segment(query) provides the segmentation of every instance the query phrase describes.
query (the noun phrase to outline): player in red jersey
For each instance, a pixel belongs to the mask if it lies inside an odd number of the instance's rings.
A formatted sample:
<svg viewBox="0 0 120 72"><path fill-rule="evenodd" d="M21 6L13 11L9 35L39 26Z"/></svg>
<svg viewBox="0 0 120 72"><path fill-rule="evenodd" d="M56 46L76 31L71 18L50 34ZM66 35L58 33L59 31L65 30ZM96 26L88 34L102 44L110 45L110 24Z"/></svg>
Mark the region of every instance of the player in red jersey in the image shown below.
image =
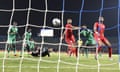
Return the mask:
<svg viewBox="0 0 120 72"><path fill-rule="evenodd" d="M77 48L74 46L76 45L75 38L73 34L73 28L77 28L74 26L72 26L72 19L67 19L67 24L66 24L64 33L62 37L63 40L65 34L65 40L68 45L68 53L71 57L71 54L75 54L77 58Z"/></svg>
<svg viewBox="0 0 120 72"><path fill-rule="evenodd" d="M100 15L98 22L95 22L94 27L94 36L96 40L96 41L98 44L98 48L96 50L96 57L97 55L100 51L102 46L103 46L103 44L107 46L109 51L109 58L112 59L112 49L111 44L108 39L104 36L105 26L103 22L104 22L104 17L101 17Z"/></svg>

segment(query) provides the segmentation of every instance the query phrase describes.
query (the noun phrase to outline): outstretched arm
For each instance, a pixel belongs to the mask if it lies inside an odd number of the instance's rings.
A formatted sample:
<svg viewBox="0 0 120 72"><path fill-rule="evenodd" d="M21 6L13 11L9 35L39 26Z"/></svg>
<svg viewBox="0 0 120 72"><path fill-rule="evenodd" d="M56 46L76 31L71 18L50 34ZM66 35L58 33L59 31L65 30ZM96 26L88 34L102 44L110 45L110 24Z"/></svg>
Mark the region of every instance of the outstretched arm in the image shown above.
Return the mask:
<svg viewBox="0 0 120 72"><path fill-rule="evenodd" d="M81 27L76 26L72 26L72 29L80 29Z"/></svg>

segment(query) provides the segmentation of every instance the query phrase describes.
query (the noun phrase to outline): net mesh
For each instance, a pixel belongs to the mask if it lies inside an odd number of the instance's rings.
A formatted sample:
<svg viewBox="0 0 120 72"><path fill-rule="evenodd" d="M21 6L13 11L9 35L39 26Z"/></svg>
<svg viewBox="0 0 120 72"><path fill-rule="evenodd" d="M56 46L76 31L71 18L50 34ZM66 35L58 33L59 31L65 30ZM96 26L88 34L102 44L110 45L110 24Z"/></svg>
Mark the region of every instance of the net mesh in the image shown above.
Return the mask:
<svg viewBox="0 0 120 72"><path fill-rule="evenodd" d="M102 72L102 70L114 70L119 72L120 68L120 48L119 27L119 20L120 0L110 0L110 3L106 0L96 0L94 3L94 0L90 1L91 0L74 0L76 1L70 0L35 0L37 1L32 0L28 0L24 1L24 0L19 1L15 0L10 0L10 2L7 2L4 0L0 3L4 6L0 8L0 14L4 16L0 16L6 19L1 22L0 26L1 30L0 48L1 52L0 59L1 59L0 63L1 65L0 66L1 72L8 72L13 70L11 69L15 69L20 72L24 72L24 68L26 72L28 67L30 70L34 69L34 71L39 72L45 71L47 72L52 68L53 70L51 71L56 72L62 72L62 70L74 72L80 72L85 70L85 69L97 72ZM78 48L78 58L72 57L69 58L67 54L63 52L67 51L67 44L60 38L63 34L64 28L66 21L67 18L71 18L73 19L73 23L77 26L81 26L81 24L86 24L91 30L93 27L93 23L97 20L98 16L104 16L106 20L105 23L107 27L106 31L106 35L109 39L111 42L113 46L113 53L117 55L113 61L109 61L104 63L102 61L105 59L96 60L95 63L87 63L87 59L89 61L90 58L86 59L85 57L81 57L80 48ZM19 25L17 26L19 30L20 35L22 36L23 34L27 32L28 27L32 28L33 37L35 41L35 45L40 47L41 49L45 46L51 47L51 48L55 49L56 52L51 54L52 58L44 58L40 56L39 58L28 57L26 51L24 50L24 46L26 41L25 39L26 37L20 39L16 41L16 47L18 51L17 54L20 55L22 51L22 57L16 57L10 56L8 59L7 54L7 44L6 46L7 40L7 33L9 29L9 28L14 20L18 21ZM38 37L37 34L39 33L40 29L53 29L54 31L54 37ZM57 27L56 27L52 25L52 19L57 17L61 19L61 25ZM80 32L80 30L75 30L75 35L77 40L81 39ZM88 49L91 53L94 62L94 56L91 52L95 52L95 49ZM10 3L7 5L11 7L5 7L4 3ZM103 53L107 52L106 48L103 48ZM15 65L10 64L7 63L9 62L14 64ZM1 31L6 31L6 33L5 33ZM33 65L28 64L26 63L30 63ZM6 22L5 20L9 20ZM85 62L83 61L85 58ZM44 70L44 69L48 69L48 70ZM91 6L94 5L96 6ZM112 32L113 34L110 33ZM55 56L56 58L53 57ZM75 62L72 61L74 60ZM14 63L15 60L15 64Z"/></svg>

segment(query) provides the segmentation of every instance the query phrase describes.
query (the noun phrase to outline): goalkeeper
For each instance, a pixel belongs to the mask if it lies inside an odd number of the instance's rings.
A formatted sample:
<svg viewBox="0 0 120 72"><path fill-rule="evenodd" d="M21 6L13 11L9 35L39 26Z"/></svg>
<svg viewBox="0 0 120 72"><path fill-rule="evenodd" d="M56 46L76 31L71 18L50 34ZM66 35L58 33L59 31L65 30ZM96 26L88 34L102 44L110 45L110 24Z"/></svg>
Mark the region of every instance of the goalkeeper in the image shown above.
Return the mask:
<svg viewBox="0 0 120 72"><path fill-rule="evenodd" d="M17 22L13 22L13 25L10 26L8 30L8 31L7 35L8 33L7 44L8 57L9 57L9 53L12 48L14 51L14 56L16 56L16 43L15 45L16 41L16 36L18 33Z"/></svg>
<svg viewBox="0 0 120 72"><path fill-rule="evenodd" d="M92 46L96 47L96 42L94 38L93 33L90 29L86 28L88 27L84 25L82 26L81 27L80 34L87 38L86 43L85 41L85 46ZM83 48L86 55L87 58L88 56L88 48Z"/></svg>

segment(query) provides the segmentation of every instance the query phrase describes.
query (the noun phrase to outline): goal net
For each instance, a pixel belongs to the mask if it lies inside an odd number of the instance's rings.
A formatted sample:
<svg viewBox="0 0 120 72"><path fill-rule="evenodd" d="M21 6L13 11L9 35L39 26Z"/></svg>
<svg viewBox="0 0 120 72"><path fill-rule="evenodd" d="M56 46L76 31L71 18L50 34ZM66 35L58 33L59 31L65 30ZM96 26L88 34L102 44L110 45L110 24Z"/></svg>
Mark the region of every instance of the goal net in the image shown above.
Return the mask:
<svg viewBox="0 0 120 72"><path fill-rule="evenodd" d="M120 37L119 39L120 31L120 27L119 29L120 21L120 0L0 0L0 53L0 72L53 72L107 72L105 71L114 72L119 72L120 70ZM93 27L95 22L98 21L98 16L103 16L105 21L104 22L106 27L105 32L105 37L109 40L112 45L112 60L109 60L108 54L108 50L107 46L103 45L100 53L97 60L93 57L95 57L96 48L92 48L89 46L77 47L78 51L78 58L73 55L69 56L67 52L68 50L68 44L64 41L66 40L61 38L65 30L65 26L67 22L67 19L71 18L73 22L72 25L78 27L79 27L78 29L74 29L73 32L74 35L76 40L75 39L76 44L78 40L82 39L84 44L87 38L81 35L80 34L80 28L81 25L85 25L92 31L93 31ZM51 49L50 54L50 56L42 57L42 53L44 52L44 48L46 48ZM51 21L55 18L57 18L61 20L61 24L58 26L54 26ZM16 36L14 41L14 37L9 39L9 38L12 32L11 33L11 28L14 27L14 21L18 25L13 28L13 30ZM40 48L38 57L34 56L30 55L35 49L39 49ZM29 36L27 36L27 34L30 28L32 30L30 36L31 36L30 41L26 41ZM87 55L83 53L83 49L87 49L88 51L88 57ZM29 43L28 46L31 50L27 49L27 43ZM12 44L9 40L13 39L13 40Z"/></svg>

